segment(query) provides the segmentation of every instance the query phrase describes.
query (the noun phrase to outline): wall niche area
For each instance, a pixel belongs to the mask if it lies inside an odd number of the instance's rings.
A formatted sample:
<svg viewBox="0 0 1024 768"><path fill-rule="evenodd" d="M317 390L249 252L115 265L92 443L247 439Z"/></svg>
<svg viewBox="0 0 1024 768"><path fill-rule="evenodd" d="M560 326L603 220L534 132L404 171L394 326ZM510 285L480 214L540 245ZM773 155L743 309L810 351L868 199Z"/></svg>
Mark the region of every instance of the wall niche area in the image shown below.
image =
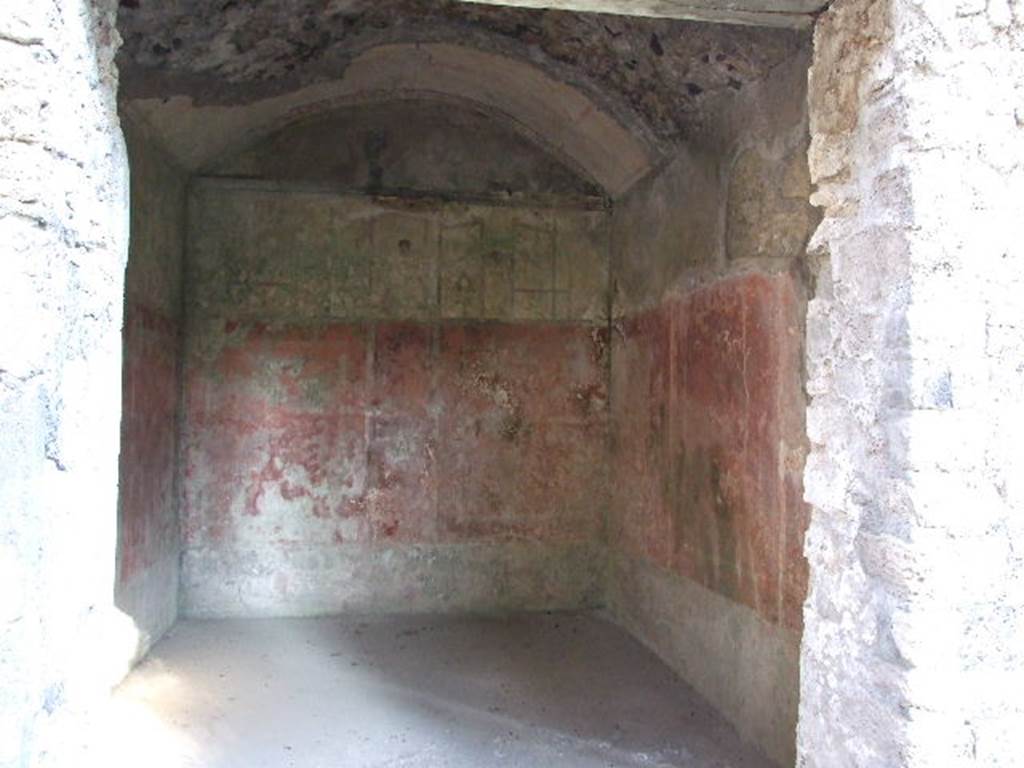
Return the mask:
<svg viewBox="0 0 1024 768"><path fill-rule="evenodd" d="M190 16L179 9L122 6L121 115L130 150L132 227L125 310L118 603L137 625L139 665L114 696L123 706L150 714L211 766L288 751L297 764L377 765L642 765L793 764L808 513L801 481L806 453L803 348L809 272L804 252L818 216L808 202L806 83L810 40L798 30L452 4L411 19L407 3L393 1L356 15L313 11L276 48L256 36L288 3ZM177 723L186 711L224 724L204 732ZM154 681L170 669L179 683L156 694ZM224 734L251 733L244 747Z"/></svg>
<svg viewBox="0 0 1024 768"><path fill-rule="evenodd" d="M555 609L597 605L603 580L599 551L607 502L607 306L609 213L596 186L485 114L413 100L396 105L351 109L277 132L192 184L186 278L182 487L186 606L200 614L297 613L355 610L444 610Z"/></svg>

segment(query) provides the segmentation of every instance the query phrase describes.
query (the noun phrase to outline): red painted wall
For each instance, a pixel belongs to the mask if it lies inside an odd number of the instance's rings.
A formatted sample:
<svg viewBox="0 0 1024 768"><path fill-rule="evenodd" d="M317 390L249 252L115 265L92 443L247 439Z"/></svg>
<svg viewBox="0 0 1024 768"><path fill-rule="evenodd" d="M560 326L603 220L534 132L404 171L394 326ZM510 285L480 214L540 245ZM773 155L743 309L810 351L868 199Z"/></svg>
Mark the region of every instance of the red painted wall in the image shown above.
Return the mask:
<svg viewBox="0 0 1024 768"><path fill-rule="evenodd" d="M575 541L596 539L602 534L606 475L607 377L605 332L583 324L471 322L342 322L293 324L222 320L203 325L202 342L192 342L186 365L184 448L184 531L186 547L259 550L264 547L302 547L364 543L418 543L511 540Z"/></svg>
<svg viewBox="0 0 1024 768"><path fill-rule="evenodd" d="M120 456L119 585L126 585L161 559L177 556L177 527L173 494L176 432L178 324L174 318L142 303L128 300L125 307L123 339L123 387L122 443Z"/></svg>
<svg viewBox="0 0 1024 768"><path fill-rule="evenodd" d="M115 596L117 607L132 618L140 634L140 653L169 627L177 616L180 546L175 479L176 473L183 248L187 178L126 119L125 126L131 169L131 233L125 283L123 346L121 448L120 452L117 569Z"/></svg>
<svg viewBox="0 0 1024 768"><path fill-rule="evenodd" d="M611 535L628 553L644 558L753 608L766 620L799 629L808 575L802 549L808 510L801 497L804 442L802 371L802 300L798 281L790 275L750 275L731 277L622 320L614 333L612 360L614 507L618 512Z"/></svg>

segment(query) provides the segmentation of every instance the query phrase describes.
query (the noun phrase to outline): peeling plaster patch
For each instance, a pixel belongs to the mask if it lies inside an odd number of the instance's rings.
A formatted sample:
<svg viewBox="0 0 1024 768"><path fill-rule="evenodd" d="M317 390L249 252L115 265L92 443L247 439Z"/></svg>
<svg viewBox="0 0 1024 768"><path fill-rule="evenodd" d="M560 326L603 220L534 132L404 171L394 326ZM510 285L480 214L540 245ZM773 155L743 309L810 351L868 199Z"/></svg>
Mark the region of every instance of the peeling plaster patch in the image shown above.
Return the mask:
<svg viewBox="0 0 1024 768"><path fill-rule="evenodd" d="M551 210L419 201L408 203L202 183L193 188L192 244L186 273L189 281L183 463L186 611L246 611L248 592L264 611L288 611L292 605L342 605L379 595L384 606L407 594L407 605L477 606L487 594L521 605L565 606L568 599L593 600L595 564L579 570L574 547L599 547L606 499L607 343L602 330L608 252L597 245L607 228L607 212L567 208ZM517 318L514 305L488 300L498 286L476 278L459 317L448 317L444 290L454 274L487 272L490 252L499 246L509 262L499 274L509 295L528 290L570 299L530 318ZM506 569L475 580L461 570L477 547L510 548L496 560ZM574 559L542 575L531 570L561 552ZM238 589L200 584L212 567ZM284 571L263 575L263 559L278 558ZM348 283L357 265L367 266L369 281ZM382 563L395 560L406 570L377 572ZM344 594L328 594L328 585L346 579ZM427 581L408 581L434 563ZM358 573L334 572L358 562ZM434 290L422 292L424 273ZM241 602L226 607L229 592Z"/></svg>

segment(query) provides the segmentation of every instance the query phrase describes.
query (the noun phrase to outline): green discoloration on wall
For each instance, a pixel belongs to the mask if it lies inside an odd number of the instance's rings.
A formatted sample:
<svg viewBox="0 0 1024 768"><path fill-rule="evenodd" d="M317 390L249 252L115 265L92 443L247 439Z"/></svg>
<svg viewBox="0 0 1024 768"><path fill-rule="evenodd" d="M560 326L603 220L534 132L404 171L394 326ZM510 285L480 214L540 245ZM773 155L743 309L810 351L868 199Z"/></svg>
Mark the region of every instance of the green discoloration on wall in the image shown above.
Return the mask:
<svg viewBox="0 0 1024 768"><path fill-rule="evenodd" d="M608 214L600 210L522 208L422 200L411 204L264 185L201 180L193 186L191 202L192 251L188 269L190 311L194 318L219 315L266 320L359 319L445 319L573 321L601 324L607 320Z"/></svg>

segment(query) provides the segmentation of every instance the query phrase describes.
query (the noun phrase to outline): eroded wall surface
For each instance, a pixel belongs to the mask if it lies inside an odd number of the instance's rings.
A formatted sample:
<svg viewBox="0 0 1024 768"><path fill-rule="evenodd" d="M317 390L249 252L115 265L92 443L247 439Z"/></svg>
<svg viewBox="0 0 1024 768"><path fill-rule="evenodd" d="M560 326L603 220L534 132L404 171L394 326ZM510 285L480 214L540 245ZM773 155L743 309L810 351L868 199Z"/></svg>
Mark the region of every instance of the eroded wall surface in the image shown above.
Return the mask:
<svg viewBox="0 0 1024 768"><path fill-rule="evenodd" d="M172 625L177 615L180 548L175 479L176 475L182 308L182 281L187 177L128 119L125 124L131 175L131 209L129 259L125 277L123 348L121 446L119 469L118 544L116 599L119 608L133 618L139 633L139 656Z"/></svg>
<svg viewBox="0 0 1024 768"><path fill-rule="evenodd" d="M118 426L120 410L120 337L123 271L127 254L127 163L115 109L116 75L112 60L118 40L113 24L116 2L4 3L0 24L0 325L0 590L0 765L23 767L82 765L77 749L89 732L81 725L125 668L132 648L125 648L113 600L116 523Z"/></svg>
<svg viewBox="0 0 1024 768"><path fill-rule="evenodd" d="M801 57L759 88L741 114L725 116L736 129L728 141L680 157L616 206L613 219L613 278L616 289L611 359L612 459L617 478L612 487L610 603L619 619L679 671L779 764L793 764L799 682L798 655L807 573L802 551L808 516L801 483L805 451L802 368L805 297L802 256L813 220L806 167L807 130L802 97L807 64Z"/></svg>
<svg viewBox="0 0 1024 768"><path fill-rule="evenodd" d="M188 278L183 472L184 608L192 614L295 614L349 610L396 610L548 608L596 605L601 600L607 468L607 213L575 209L548 210L420 201L385 201L207 180L193 190Z"/></svg>
<svg viewBox="0 0 1024 768"><path fill-rule="evenodd" d="M1024 755L1021 645L1024 629L1021 426L1024 241L1020 203L1024 196L1024 7L1012 1L934 3L909 0L839 0L818 22L810 84L811 170L825 216L811 243L819 270L808 314L808 429L807 498L814 507L806 545L811 572L803 638L799 766L1012 766Z"/></svg>

